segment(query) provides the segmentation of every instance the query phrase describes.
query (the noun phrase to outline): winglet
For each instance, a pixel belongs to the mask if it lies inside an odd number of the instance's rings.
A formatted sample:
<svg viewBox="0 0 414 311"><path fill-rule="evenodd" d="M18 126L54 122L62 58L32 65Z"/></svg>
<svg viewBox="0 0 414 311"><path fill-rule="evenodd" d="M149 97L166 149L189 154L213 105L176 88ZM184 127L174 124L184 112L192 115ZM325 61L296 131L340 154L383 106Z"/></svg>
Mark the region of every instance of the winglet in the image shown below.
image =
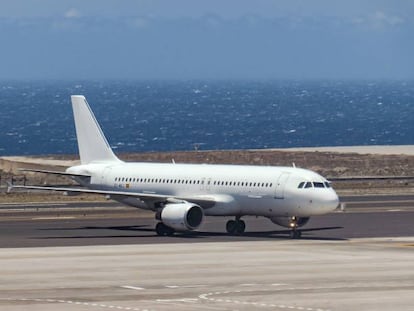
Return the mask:
<svg viewBox="0 0 414 311"><path fill-rule="evenodd" d="M93 162L120 162L120 160L115 156L98 123L84 96L80 95L72 95L71 98L74 117L79 151L81 162L83 164L87 164Z"/></svg>

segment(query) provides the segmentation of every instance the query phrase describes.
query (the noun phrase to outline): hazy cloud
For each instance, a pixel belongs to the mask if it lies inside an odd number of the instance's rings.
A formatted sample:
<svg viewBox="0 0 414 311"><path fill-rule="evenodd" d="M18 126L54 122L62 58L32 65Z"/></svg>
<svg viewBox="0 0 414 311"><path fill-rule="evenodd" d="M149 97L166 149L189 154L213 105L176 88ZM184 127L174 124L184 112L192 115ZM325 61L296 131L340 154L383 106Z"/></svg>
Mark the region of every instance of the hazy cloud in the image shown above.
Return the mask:
<svg viewBox="0 0 414 311"><path fill-rule="evenodd" d="M387 14L385 12L379 11L374 12L376 13L371 14L370 18L370 22L371 22L373 27L376 28L380 28L390 26L395 26L404 23L404 19L401 17L393 15Z"/></svg>
<svg viewBox="0 0 414 311"><path fill-rule="evenodd" d="M375 30L383 30L389 28L400 26L405 23L405 19L401 16L395 15L381 11L376 11L373 13L371 13L363 17L357 17L352 19L352 23L359 26L363 26L370 29Z"/></svg>
<svg viewBox="0 0 414 311"><path fill-rule="evenodd" d="M137 17L127 18L126 21L127 25L133 28L139 29L143 29L148 27L150 23L150 19L146 17L144 17L140 16L142 17Z"/></svg>
<svg viewBox="0 0 414 311"><path fill-rule="evenodd" d="M74 8L71 8L65 12L64 16L67 18L77 18L81 17L81 14L78 9Z"/></svg>
<svg viewBox="0 0 414 311"><path fill-rule="evenodd" d="M326 11L322 1L311 2L313 6L294 0L295 6L283 5L283 1L259 1L255 9L249 1L218 1L214 11L209 1L194 1L204 7L203 14L199 14L201 9L192 4L189 8L183 7L184 13L175 13L169 2L138 1L128 1L131 9L128 15L126 11L111 13L109 4L114 2L103 0L104 13L96 14L98 9L80 0L64 7L57 1L48 1L56 13L46 17L0 17L0 36L5 43L0 51L0 78L76 78L181 79L202 78L217 79L232 78L247 79L262 78L414 78L414 42L412 38L414 23L408 16L414 15L409 5L406 10L389 8L391 2L370 2L363 9L341 1L337 2L345 12L341 15L335 14L340 10L330 5ZM230 4L240 3L235 14L230 14ZM220 3L227 3L222 5L226 14L219 12ZM198 13L191 17L193 11ZM189 3L183 0L178 3Z"/></svg>

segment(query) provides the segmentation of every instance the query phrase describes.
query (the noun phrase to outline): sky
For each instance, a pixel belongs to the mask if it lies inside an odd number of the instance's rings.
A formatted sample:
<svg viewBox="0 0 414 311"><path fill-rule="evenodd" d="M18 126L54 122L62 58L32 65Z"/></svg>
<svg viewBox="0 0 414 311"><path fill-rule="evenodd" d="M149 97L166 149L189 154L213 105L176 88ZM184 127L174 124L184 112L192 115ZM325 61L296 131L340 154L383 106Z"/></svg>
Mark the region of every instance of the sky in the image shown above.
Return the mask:
<svg viewBox="0 0 414 311"><path fill-rule="evenodd" d="M293 0L287 1L263 0L75 0L0 0L0 79L215 79L414 79L414 1L406 0L347 0Z"/></svg>

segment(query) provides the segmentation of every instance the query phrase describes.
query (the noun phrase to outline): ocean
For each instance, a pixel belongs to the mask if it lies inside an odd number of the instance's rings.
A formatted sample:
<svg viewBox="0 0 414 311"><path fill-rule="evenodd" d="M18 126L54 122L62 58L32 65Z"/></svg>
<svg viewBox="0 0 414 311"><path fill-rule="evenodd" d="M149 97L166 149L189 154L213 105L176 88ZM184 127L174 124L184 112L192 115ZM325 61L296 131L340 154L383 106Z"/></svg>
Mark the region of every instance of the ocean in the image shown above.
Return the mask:
<svg viewBox="0 0 414 311"><path fill-rule="evenodd" d="M76 154L77 150L76 139L70 102L70 94L85 95L109 142L116 152L134 152L188 150L249 149L324 146L369 145L395 145L414 144L414 81L206 81L0 81L0 156L13 155Z"/></svg>

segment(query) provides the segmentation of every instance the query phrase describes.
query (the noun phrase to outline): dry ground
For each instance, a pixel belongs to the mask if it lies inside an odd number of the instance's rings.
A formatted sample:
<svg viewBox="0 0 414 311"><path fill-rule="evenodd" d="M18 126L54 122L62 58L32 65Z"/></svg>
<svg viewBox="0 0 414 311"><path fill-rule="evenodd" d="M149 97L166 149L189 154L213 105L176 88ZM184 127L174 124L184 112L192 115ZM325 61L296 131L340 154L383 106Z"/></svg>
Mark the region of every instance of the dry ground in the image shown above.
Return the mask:
<svg viewBox="0 0 414 311"><path fill-rule="evenodd" d="M326 177L373 176L414 176L414 156L401 154L397 155L387 154L364 154L348 152L289 151L271 150L233 150L229 151L198 151L176 152L160 152L125 154L121 154L120 158L126 161L170 162L173 160L177 163L245 164L260 165L271 165L290 166L294 164L298 167L308 168L317 172ZM31 168L63 170L68 163L76 163L77 156L69 155L65 156L59 155L51 156L19 158L14 159L4 158L0 162L1 186L5 187L5 181L10 179L13 174L16 183L23 183L25 178L27 184L56 185L66 185L71 183L67 178L58 177L49 175L18 172L19 168ZM370 193L414 193L414 180L410 181L383 181L361 182L338 182L334 184L335 189L342 195ZM85 196L67 197L56 194L46 196L38 193L20 193L8 195L1 193L0 202L31 201L41 201L45 199L54 201L69 200L103 200L98 196Z"/></svg>

